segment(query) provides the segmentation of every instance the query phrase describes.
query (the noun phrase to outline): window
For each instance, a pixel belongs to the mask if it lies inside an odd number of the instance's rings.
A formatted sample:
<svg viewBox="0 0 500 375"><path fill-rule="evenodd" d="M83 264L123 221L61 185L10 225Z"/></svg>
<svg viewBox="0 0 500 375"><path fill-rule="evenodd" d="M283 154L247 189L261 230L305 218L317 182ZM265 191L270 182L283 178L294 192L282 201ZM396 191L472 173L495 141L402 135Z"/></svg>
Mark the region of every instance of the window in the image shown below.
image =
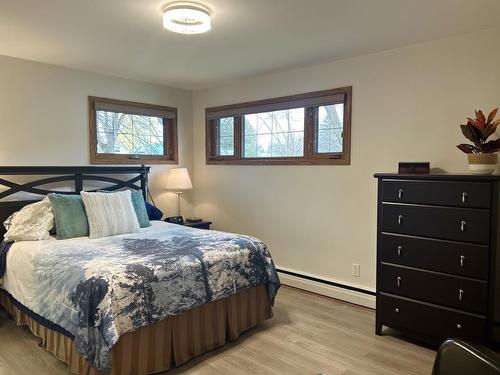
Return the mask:
<svg viewBox="0 0 500 375"><path fill-rule="evenodd" d="M318 92L206 109L207 164L247 164L251 165L270 164L342 164L346 165L350 163L350 131L351 87Z"/></svg>
<svg viewBox="0 0 500 375"><path fill-rule="evenodd" d="M168 107L109 99L93 97L89 97L90 158L91 164L122 164L167 163L177 163L177 138L176 125L177 109Z"/></svg>
<svg viewBox="0 0 500 375"><path fill-rule="evenodd" d="M217 151L218 155L223 156L234 156L234 117L226 117L218 120L217 135Z"/></svg>
<svg viewBox="0 0 500 375"><path fill-rule="evenodd" d="M341 153L343 149L343 124L344 104L337 104L333 105L319 106L317 109L318 115L318 119L315 123L315 152L320 153Z"/></svg>
<svg viewBox="0 0 500 375"><path fill-rule="evenodd" d="M294 109L244 115L244 142L243 157L250 158L295 157L304 156L304 120L305 116L303 107Z"/></svg>

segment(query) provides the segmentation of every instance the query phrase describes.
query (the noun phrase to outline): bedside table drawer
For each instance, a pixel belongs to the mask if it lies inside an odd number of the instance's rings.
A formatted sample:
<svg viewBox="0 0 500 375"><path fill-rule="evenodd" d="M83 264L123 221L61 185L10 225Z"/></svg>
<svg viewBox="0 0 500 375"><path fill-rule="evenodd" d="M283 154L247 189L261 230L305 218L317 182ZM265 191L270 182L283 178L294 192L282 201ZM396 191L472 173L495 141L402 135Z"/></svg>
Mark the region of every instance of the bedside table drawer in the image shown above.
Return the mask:
<svg viewBox="0 0 500 375"><path fill-rule="evenodd" d="M377 297L381 300L376 304L380 307L380 319L383 324L399 329L404 329L408 331L435 338L441 341L447 338L455 337L468 339L475 342L485 342L486 320L484 317L473 314L464 313L451 309L444 308L434 305L389 295L382 294Z"/></svg>
<svg viewBox="0 0 500 375"><path fill-rule="evenodd" d="M487 244L489 241L490 211L483 209L474 209L443 207L423 206L400 204L394 204L384 203L382 209L382 231L389 232L461 241L481 243Z"/></svg>
<svg viewBox="0 0 500 375"><path fill-rule="evenodd" d="M486 280L488 279L488 268L489 250L488 246L441 240L428 239L402 235L383 233L380 240L380 261L385 262L409 266Z"/></svg>
<svg viewBox="0 0 500 375"><path fill-rule="evenodd" d="M478 281L471 279L442 274L431 271L427 271L384 264L380 264L380 285L381 291L390 293L437 304L478 313L485 314L487 305L487 283L483 281Z"/></svg>
<svg viewBox="0 0 500 375"><path fill-rule="evenodd" d="M396 180L385 180L382 185L383 189L382 200L388 202L413 203L437 205L463 207L490 208L490 184L486 182L467 182L445 181L418 181Z"/></svg>

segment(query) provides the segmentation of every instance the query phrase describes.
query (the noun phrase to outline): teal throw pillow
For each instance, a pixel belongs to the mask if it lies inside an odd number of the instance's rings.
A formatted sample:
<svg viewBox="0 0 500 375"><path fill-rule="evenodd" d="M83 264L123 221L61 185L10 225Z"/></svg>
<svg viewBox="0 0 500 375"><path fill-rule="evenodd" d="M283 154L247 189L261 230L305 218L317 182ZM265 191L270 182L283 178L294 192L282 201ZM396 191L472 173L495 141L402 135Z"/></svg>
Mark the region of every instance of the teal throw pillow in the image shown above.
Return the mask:
<svg viewBox="0 0 500 375"><path fill-rule="evenodd" d="M151 225L146 208L145 201L141 190L131 191L131 198L132 202L138 221L141 228L150 227Z"/></svg>
<svg viewBox="0 0 500 375"><path fill-rule="evenodd" d="M89 236L89 227L86 213L82 198L78 195L68 195L53 193L47 195L51 204L55 219L56 229L56 235L59 240L77 237Z"/></svg>

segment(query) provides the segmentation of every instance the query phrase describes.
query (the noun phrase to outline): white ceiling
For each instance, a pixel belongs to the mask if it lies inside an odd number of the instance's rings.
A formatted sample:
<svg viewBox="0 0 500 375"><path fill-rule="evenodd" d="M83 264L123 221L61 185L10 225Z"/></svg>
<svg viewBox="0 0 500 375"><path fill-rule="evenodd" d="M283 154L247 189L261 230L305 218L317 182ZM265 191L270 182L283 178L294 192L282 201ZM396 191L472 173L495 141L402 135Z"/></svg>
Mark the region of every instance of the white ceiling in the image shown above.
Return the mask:
<svg viewBox="0 0 500 375"><path fill-rule="evenodd" d="M193 36L174 34L163 29L161 17L162 0L0 0L0 54L85 70L184 88L204 88L237 78L360 55L496 26L500 17L500 0L205 0L200 1L213 10L212 31L206 34Z"/></svg>

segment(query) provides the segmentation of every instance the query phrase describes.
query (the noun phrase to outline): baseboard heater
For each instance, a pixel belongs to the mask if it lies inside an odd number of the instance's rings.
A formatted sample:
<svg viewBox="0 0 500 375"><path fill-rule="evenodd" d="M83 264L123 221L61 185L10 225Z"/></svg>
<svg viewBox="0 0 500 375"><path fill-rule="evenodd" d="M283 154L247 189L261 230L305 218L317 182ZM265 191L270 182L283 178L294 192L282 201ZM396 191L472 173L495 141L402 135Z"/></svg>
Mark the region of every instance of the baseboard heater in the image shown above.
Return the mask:
<svg viewBox="0 0 500 375"><path fill-rule="evenodd" d="M339 283L314 277L290 271L277 268L277 271L281 273L297 277L327 285L334 286L340 288L366 294L368 295L375 296L376 294L375 292L368 290Z"/></svg>
<svg viewBox="0 0 500 375"><path fill-rule="evenodd" d="M280 273L283 284L326 296L367 307L371 308L375 308L375 291L365 289L358 287L320 278L313 276L277 267L276 269Z"/></svg>

